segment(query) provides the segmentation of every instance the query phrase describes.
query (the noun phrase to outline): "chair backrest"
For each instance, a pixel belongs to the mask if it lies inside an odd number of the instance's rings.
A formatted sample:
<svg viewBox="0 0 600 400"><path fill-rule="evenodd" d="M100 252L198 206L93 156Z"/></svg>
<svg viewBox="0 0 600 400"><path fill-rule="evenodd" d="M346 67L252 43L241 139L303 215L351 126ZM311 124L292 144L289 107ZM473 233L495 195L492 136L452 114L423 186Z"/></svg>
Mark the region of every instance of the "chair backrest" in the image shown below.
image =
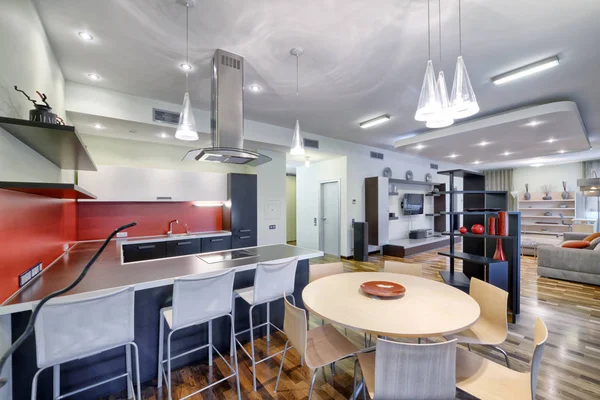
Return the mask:
<svg viewBox="0 0 600 400"><path fill-rule="evenodd" d="M542 319L538 317L535 324L534 333L534 341L535 347L531 363L531 391L532 399L535 399L538 375L544 350L545 344L547 340L548 336L548 331L546 326Z"/></svg>
<svg viewBox="0 0 600 400"><path fill-rule="evenodd" d="M340 274L344 273L343 265L342 262L334 262L336 263L316 264L311 264L309 267L309 281L312 282L324 277L334 275Z"/></svg>
<svg viewBox="0 0 600 400"><path fill-rule="evenodd" d="M305 353L306 355L307 339L307 319L305 310L294 306L288 301L287 297L284 297L285 303L284 325L283 329L289 341L299 354L301 358L306 360Z"/></svg>
<svg viewBox="0 0 600 400"><path fill-rule="evenodd" d="M451 341L432 344L417 344L396 342L378 339L376 346L375 375L375 399L408 399L412 400L423 399L454 399L456 392L456 339Z"/></svg>
<svg viewBox="0 0 600 400"><path fill-rule="evenodd" d="M70 300L63 298L56 298L51 300L42 307L35 322L35 332L37 363L39 369L90 355L132 342L134 338L134 288L130 286L122 289L78 300Z"/></svg>
<svg viewBox="0 0 600 400"><path fill-rule="evenodd" d="M283 297L284 293L290 294L294 292L295 278L297 263L297 258L293 258L282 262L270 263L260 263L257 265L254 283L254 304L259 304Z"/></svg>
<svg viewBox="0 0 600 400"><path fill-rule="evenodd" d="M422 277L422 268L421 264L415 263L408 263L393 261L386 260L384 263L384 272L402 274L415 276Z"/></svg>
<svg viewBox="0 0 600 400"><path fill-rule="evenodd" d="M508 333L507 303L508 299L508 292L488 283L475 278L471 278L469 293L472 298L479 304L481 313L480 318L485 320L495 327L506 337Z"/></svg>
<svg viewBox="0 0 600 400"><path fill-rule="evenodd" d="M232 269L224 272L218 272L214 274L199 276L193 276L175 279L173 290L173 314L172 329L178 329L182 327L197 323L230 313L232 309L232 296L235 272Z"/></svg>

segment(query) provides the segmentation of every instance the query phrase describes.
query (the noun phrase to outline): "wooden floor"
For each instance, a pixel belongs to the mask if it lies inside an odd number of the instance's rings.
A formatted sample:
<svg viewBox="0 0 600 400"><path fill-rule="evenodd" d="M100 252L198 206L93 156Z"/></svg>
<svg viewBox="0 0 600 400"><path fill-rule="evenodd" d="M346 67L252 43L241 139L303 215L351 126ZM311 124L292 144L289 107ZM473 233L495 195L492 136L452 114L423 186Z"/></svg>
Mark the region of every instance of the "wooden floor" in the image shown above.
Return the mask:
<svg viewBox="0 0 600 400"><path fill-rule="evenodd" d="M534 321L539 316L543 318L549 328L549 337L543 358L538 384L538 399L600 399L600 287L537 277L536 262L532 257L524 257L522 261L521 309L518 324L509 324L509 337L502 347L509 353L512 368L519 371L528 371L533 348L532 340ZM306 399L310 383L307 369L299 366L299 358L295 351L288 352L278 393L273 393L280 360L279 356L259 365L257 369L259 383L257 392L252 391L251 362L238 350L243 399ZM333 378L329 369L325 377L319 372L313 399L347 399L351 394L353 371L353 361L347 360L339 363ZM174 400L194 391L207 384L207 375L212 382L218 380L226 370L223 363L217 362L213 371L204 366L190 366L174 372ZM404 261L422 263L425 278L441 281L438 271L447 269L448 259L437 255L439 249L410 257ZM235 382L231 380L192 398L201 399L236 399ZM347 271L380 271L385 259L399 259L391 257L370 256L369 262L357 262L350 260L342 260ZM167 399L166 391L156 389L156 381L143 386L143 399ZM284 347L284 337L275 337L269 347L262 339L256 342L261 351L276 351ZM473 350L500 363L504 362L500 354L474 345ZM348 337L362 347L363 338L360 334L348 331ZM336 261L330 257L310 261L316 263ZM457 398L463 399L473 398L458 391ZM107 398L111 400L125 398L124 393ZM321 321L311 320L310 324L314 326Z"/></svg>

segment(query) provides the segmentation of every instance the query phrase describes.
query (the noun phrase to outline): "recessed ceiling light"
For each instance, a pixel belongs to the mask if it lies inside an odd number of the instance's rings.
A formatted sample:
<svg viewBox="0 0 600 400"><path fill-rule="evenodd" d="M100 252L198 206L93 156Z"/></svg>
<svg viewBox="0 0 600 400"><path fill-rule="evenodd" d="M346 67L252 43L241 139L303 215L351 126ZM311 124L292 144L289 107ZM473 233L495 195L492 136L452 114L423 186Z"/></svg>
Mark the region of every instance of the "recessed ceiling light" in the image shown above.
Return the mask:
<svg viewBox="0 0 600 400"><path fill-rule="evenodd" d="M92 126L96 129L103 129L104 127L103 125L99 123L96 123Z"/></svg>
<svg viewBox="0 0 600 400"><path fill-rule="evenodd" d="M416 151L417 150L421 150L426 147L426 146L422 144L419 144L415 146Z"/></svg>
<svg viewBox="0 0 600 400"><path fill-rule="evenodd" d="M90 41L94 39L92 35L87 32L79 32L78 35L81 39L88 41Z"/></svg>
<svg viewBox="0 0 600 400"><path fill-rule="evenodd" d="M98 80L100 80L100 76L96 74L90 73L87 75L89 79L97 81Z"/></svg>
<svg viewBox="0 0 600 400"><path fill-rule="evenodd" d="M383 115L378 117L359 123L359 126L364 129L367 128L384 123L390 120L390 116L388 115Z"/></svg>
<svg viewBox="0 0 600 400"><path fill-rule="evenodd" d="M471 164L480 164L481 162L482 161L476 160Z"/></svg>
<svg viewBox="0 0 600 400"><path fill-rule="evenodd" d="M535 168L543 166L545 164L531 164L531 167L535 167Z"/></svg>
<svg viewBox="0 0 600 400"><path fill-rule="evenodd" d="M164 133L160 133L159 136L164 139L169 137L169 135L163 132Z"/></svg>
<svg viewBox="0 0 600 400"><path fill-rule="evenodd" d="M558 151L559 154L563 154L566 153L566 150L562 149Z"/></svg>
<svg viewBox="0 0 600 400"><path fill-rule="evenodd" d="M528 127L535 127L544 123L544 121L534 120L531 121L525 124L524 125Z"/></svg>
<svg viewBox="0 0 600 400"><path fill-rule="evenodd" d="M557 140L553 138L549 138L549 139L545 141L550 144L551 144L555 142Z"/></svg>
<svg viewBox="0 0 600 400"><path fill-rule="evenodd" d="M503 74L496 76L491 79L494 84L498 85L533 74L542 71L559 65L559 61L558 56L553 56L534 63L521 67Z"/></svg>
<svg viewBox="0 0 600 400"><path fill-rule="evenodd" d="M489 143L490 145L490 142L482 141L479 144L478 142L478 146L479 146L483 147L488 145Z"/></svg>
<svg viewBox="0 0 600 400"><path fill-rule="evenodd" d="M503 156L508 156L512 154L514 154L508 151L504 151L506 152L502 153Z"/></svg>
<svg viewBox="0 0 600 400"><path fill-rule="evenodd" d="M261 89L262 88L258 85L254 84L250 86L250 90L253 92L259 92Z"/></svg>
<svg viewBox="0 0 600 400"><path fill-rule="evenodd" d="M191 65L186 63L182 63L181 65L180 63L180 68L185 71L188 71L192 70L192 66Z"/></svg>
<svg viewBox="0 0 600 400"><path fill-rule="evenodd" d="M447 156L447 157L451 158L455 158L459 156L459 155L453 153Z"/></svg>

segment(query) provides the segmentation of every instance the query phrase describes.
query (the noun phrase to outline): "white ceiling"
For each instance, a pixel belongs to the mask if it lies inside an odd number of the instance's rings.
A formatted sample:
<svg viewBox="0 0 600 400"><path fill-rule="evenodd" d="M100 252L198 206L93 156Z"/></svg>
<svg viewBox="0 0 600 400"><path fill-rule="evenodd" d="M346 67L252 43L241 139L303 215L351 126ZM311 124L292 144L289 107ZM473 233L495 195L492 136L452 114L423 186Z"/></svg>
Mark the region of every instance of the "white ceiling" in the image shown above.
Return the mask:
<svg viewBox="0 0 600 400"><path fill-rule="evenodd" d="M425 131L424 124L413 119L427 58L426 0L327 0L199 1L190 12L190 60L195 69L190 76L191 94L194 107L208 109L210 97L210 60L215 49L222 48L246 57L245 86L256 83L264 89L259 93L247 93L245 97L245 118L292 128L297 115L306 131L373 146L390 148L398 137L408 133ZM482 111L475 118L525 106L559 100L571 100L577 103L592 142L600 136L600 82L597 78L600 55L596 43L600 35L600 1L536 0L463 0L463 52ZM185 8L170 0L36 0L38 10L66 79L141 96L177 103L182 101L185 77L177 65L184 61ZM436 68L442 67L451 82L457 51L457 1L443 1L442 5L443 63L434 58ZM561 66L499 87L491 83L490 77L555 54L560 56ZM295 61L288 51L295 46L304 46L305 54L300 60L300 101L295 101ZM368 130L359 129L357 123L385 113L392 115L390 122ZM85 29L95 37L94 42L83 42L76 35ZM432 50L437 55L437 20L434 21ZM92 71L103 79L92 83L86 77ZM437 2L432 1L432 15L437 16Z"/></svg>

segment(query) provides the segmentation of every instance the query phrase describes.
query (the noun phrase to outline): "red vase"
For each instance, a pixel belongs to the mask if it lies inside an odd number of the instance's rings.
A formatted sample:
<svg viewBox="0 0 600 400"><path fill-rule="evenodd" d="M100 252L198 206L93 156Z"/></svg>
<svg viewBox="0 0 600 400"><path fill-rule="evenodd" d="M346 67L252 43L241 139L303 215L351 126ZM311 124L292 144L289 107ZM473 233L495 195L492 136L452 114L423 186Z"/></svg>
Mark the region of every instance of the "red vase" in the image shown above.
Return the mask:
<svg viewBox="0 0 600 400"><path fill-rule="evenodd" d="M498 213L498 235L503 236L508 236L509 234L509 229L508 212L504 211L502 211Z"/></svg>
<svg viewBox="0 0 600 400"><path fill-rule="evenodd" d="M493 259L502 261L506 261L506 257L503 251L502 241L501 239L497 239L496 244L496 249L494 254Z"/></svg>
<svg viewBox="0 0 600 400"><path fill-rule="evenodd" d="M489 217L488 220L488 234L491 235L496 235L496 218L494 217Z"/></svg>

